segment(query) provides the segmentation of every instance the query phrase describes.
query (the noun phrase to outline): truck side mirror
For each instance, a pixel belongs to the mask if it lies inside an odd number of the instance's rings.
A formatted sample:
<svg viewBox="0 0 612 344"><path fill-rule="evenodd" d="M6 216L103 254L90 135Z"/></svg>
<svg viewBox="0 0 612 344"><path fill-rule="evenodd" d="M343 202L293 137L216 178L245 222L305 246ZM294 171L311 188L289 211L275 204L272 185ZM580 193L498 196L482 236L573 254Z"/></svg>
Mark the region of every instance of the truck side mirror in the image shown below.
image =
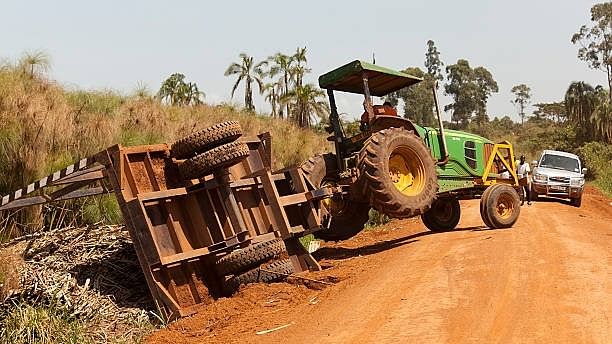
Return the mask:
<svg viewBox="0 0 612 344"><path fill-rule="evenodd" d="M586 174L587 170L587 168L582 168L582 174Z"/></svg>
<svg viewBox="0 0 612 344"><path fill-rule="evenodd" d="M538 162L539 161L534 160L533 162L532 160L532 165L535 166L537 166Z"/></svg>

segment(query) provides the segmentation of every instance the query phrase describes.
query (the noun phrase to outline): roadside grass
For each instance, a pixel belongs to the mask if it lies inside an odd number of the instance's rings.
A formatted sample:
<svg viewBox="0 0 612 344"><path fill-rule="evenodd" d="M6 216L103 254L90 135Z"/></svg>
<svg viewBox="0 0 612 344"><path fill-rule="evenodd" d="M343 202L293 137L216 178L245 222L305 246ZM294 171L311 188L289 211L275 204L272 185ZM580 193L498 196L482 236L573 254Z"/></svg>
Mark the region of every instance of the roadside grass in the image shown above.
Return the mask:
<svg viewBox="0 0 612 344"><path fill-rule="evenodd" d="M64 314L58 312L52 307L38 306L34 307L26 303L21 303L12 308L0 321L0 343L5 344L23 344L38 343L42 344L61 343L72 343L77 344L94 342L86 334L84 323L75 319L71 319Z"/></svg>

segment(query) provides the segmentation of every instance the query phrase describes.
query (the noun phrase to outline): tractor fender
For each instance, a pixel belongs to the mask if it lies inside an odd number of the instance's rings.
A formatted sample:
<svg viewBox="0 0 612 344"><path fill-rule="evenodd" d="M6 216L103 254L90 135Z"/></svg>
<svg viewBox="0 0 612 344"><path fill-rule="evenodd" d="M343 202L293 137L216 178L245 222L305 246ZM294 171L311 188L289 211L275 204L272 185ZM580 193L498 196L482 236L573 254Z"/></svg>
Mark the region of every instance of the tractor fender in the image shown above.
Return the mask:
<svg viewBox="0 0 612 344"><path fill-rule="evenodd" d="M414 124L409 120L398 116L392 116L382 115L376 117L372 122L369 129L373 132L377 132L381 130L393 127L398 128L403 128L409 131L413 131L414 134L420 137L419 133L416 128Z"/></svg>

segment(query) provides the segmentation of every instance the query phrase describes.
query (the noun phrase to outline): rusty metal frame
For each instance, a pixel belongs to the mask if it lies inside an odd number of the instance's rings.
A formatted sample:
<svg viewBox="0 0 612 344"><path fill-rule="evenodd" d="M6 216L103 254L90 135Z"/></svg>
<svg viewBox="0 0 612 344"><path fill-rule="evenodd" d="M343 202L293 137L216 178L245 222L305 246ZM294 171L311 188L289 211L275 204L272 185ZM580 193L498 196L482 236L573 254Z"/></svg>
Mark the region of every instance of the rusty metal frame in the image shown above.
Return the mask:
<svg viewBox="0 0 612 344"><path fill-rule="evenodd" d="M296 271L322 269L316 261L299 242L299 237L321 229L320 200L344 192L340 187L313 189L299 169L291 168L271 173L271 138L267 132L255 138L242 140L249 146L250 154L244 161L226 170L218 170L197 180L185 181L173 173L180 162L170 157L168 145L164 144L130 147L115 145L65 168L2 198L0 210L16 209L33 205L94 195L113 191L119 205L152 297L165 318L171 319L192 314L208 302L206 293L214 294L221 289L222 277L215 274L214 265L219 256L253 243L278 237L283 239L289 255Z"/></svg>

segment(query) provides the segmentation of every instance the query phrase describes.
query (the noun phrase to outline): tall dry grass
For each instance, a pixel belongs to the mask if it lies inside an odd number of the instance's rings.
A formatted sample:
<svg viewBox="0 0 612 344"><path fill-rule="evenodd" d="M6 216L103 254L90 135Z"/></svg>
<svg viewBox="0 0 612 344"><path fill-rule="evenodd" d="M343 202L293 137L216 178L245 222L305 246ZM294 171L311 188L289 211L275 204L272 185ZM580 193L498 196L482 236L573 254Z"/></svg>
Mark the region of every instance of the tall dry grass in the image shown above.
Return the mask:
<svg viewBox="0 0 612 344"><path fill-rule="evenodd" d="M23 73L19 67L6 64L0 67L0 194L4 195L28 184L79 159L93 154L113 144L134 145L171 142L196 130L226 120L238 120L248 136L270 130L273 137L273 166L277 168L295 165L315 154L331 148L324 135L310 130L302 129L289 122L244 112L231 105L210 106L204 105L183 107L163 105L150 96L143 94L128 96L107 90L97 91L67 90L53 81L39 76ZM8 236L12 236L50 224L49 218L65 218L66 210L72 214L71 220L88 223L103 220L117 221L119 212L107 198L97 197L86 202L78 201L64 205L60 214L56 208L35 208L29 212L20 212L12 218L26 226L16 226L3 221L0 225L5 227L4 234L0 229L0 237L7 236L7 227L12 231Z"/></svg>

